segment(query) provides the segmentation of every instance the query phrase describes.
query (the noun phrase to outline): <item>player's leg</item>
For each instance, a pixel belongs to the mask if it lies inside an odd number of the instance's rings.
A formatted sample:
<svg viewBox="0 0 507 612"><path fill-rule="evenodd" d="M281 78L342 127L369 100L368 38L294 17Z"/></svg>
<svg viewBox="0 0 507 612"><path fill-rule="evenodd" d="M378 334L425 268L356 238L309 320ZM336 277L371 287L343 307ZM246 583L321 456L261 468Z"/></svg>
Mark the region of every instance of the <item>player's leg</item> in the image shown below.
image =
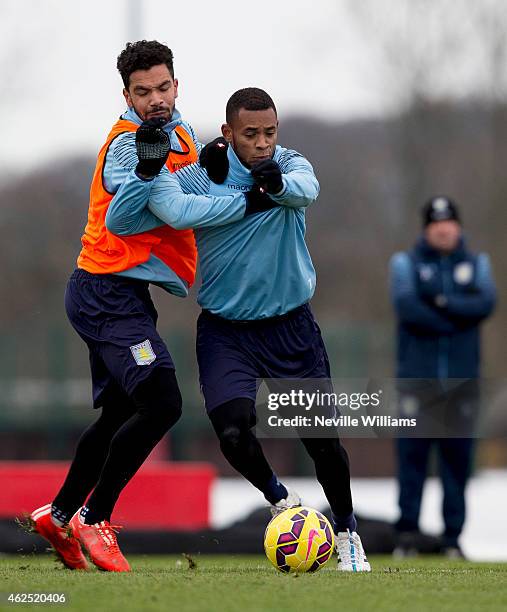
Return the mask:
<svg viewBox="0 0 507 612"><path fill-rule="evenodd" d="M267 357L265 364L267 377L283 379L319 379L319 388L321 392L332 392L329 360L319 327L308 304L306 304L282 318L264 335L266 339L264 351ZM326 439L306 439L302 440L315 465L317 478L323 489L332 511L338 558L338 569L342 571L371 571L370 565L366 557L360 537L356 530L357 526L353 511L350 481L349 463L347 453L336 437Z"/></svg>
<svg viewBox="0 0 507 612"><path fill-rule="evenodd" d="M109 523L110 515L119 494L169 427L177 421L181 413L181 397L176 380L173 361L156 329L157 314L149 293L148 283L127 279L113 275L92 275L80 270L71 277L66 294L66 306L70 321L87 344L93 355L98 355L105 368L103 372L92 372L95 402L100 403L105 385L112 379L130 399L134 409L131 416L114 433L96 485L88 500L86 508L74 515L69 524L75 537L79 540L97 566L110 571L130 571L128 563L119 550L114 530Z"/></svg>
<svg viewBox="0 0 507 612"><path fill-rule="evenodd" d="M264 494L265 498L273 505L273 509L279 509L283 504L296 505L300 502L299 496L280 483L266 459L260 444L252 430L255 420L256 379L260 376L257 367L255 355L249 352L250 338L249 325L237 325L205 312L198 318L197 331L197 351L201 388L210 420L219 439L222 452L232 466Z"/></svg>
<svg viewBox="0 0 507 612"><path fill-rule="evenodd" d="M114 384L105 395L101 414L98 419L85 430L79 439L74 457L62 487L52 502L32 512L31 517L35 531L48 540L64 564L71 569L86 569L88 564L82 553L79 542L73 538L69 539L67 525L70 519L83 504L98 480L105 460L107 456L112 437L122 424L129 419L135 409L128 397Z"/></svg>
<svg viewBox="0 0 507 612"><path fill-rule="evenodd" d="M70 526L74 535L85 548L94 564L103 569L110 571L130 571L130 566L118 547L114 527L110 523L110 518L119 495L163 436L181 416L181 397L173 368L158 367L152 370L148 377L138 384L130 394L137 411L117 430L113 437L97 484L83 508L70 520Z"/></svg>
<svg viewBox="0 0 507 612"><path fill-rule="evenodd" d="M399 499L400 516L395 526L397 533L397 542L395 552L396 556L410 556L416 554L415 537L418 530L419 517L423 492L423 488L427 473L428 461L433 440L424 438L401 438L396 440L397 459L398 469Z"/></svg>
<svg viewBox="0 0 507 612"><path fill-rule="evenodd" d="M335 533L348 531L356 531L357 523L354 515L350 483L349 458L338 438L307 438L301 440L314 463L317 479L322 487L332 512L332 520Z"/></svg>
<svg viewBox="0 0 507 612"><path fill-rule="evenodd" d="M348 456L338 438L307 438L301 440L310 456L314 462L317 479L322 487L331 509L333 528L335 533L336 547L338 558L338 570L343 571L358 572L362 571L369 572L371 568L365 553L360 536L357 532L357 522L354 515L350 483L350 476Z"/></svg>
<svg viewBox="0 0 507 612"><path fill-rule="evenodd" d="M82 553L79 542L68 536L67 524L72 516L81 505L97 482L114 433L132 415L132 407L129 398L113 380L104 363L93 346L93 342L88 343L88 337L98 326L88 312L100 312L100 307L96 304L97 299L90 290L92 275L76 271L68 282L65 298L65 305L69 319L90 350L90 363L93 386L94 408L103 408L100 416L81 436L69 471L62 487L52 504L47 504L33 511L31 517L35 531L48 540L66 566L73 569L85 569L88 565Z"/></svg>
<svg viewBox="0 0 507 612"><path fill-rule="evenodd" d="M459 545L458 539L462 531L465 519L465 490L467 481L469 477L472 463L474 443L472 439L449 438L437 440L439 455L440 471L443 488L443 515L445 527L442 544L442 552L449 557L464 558Z"/></svg>
<svg viewBox="0 0 507 612"><path fill-rule="evenodd" d="M255 410L253 400L246 398L235 398L215 408L208 414L219 440L222 452L229 463L254 486L261 491L268 502L275 506L290 496L289 505L297 505L300 501L298 496L289 491L277 478L267 460L260 444L251 428L255 425Z"/></svg>
<svg viewBox="0 0 507 612"><path fill-rule="evenodd" d="M130 397L135 409L134 414L120 426L111 439L107 456L103 464L98 482L81 513L85 523L90 525L104 521L110 521L113 509L121 492L139 469L156 445L181 416L182 400L174 370L160 367L154 369L149 376L136 387Z"/></svg>
<svg viewBox="0 0 507 612"><path fill-rule="evenodd" d="M52 516L60 525L64 526L82 505L98 481L105 461L109 452L111 441L115 433L132 415L135 411L136 407L130 399L119 387L111 385L110 389L104 394L103 405L99 418L84 431L78 442L74 457L63 485L52 503Z"/></svg>

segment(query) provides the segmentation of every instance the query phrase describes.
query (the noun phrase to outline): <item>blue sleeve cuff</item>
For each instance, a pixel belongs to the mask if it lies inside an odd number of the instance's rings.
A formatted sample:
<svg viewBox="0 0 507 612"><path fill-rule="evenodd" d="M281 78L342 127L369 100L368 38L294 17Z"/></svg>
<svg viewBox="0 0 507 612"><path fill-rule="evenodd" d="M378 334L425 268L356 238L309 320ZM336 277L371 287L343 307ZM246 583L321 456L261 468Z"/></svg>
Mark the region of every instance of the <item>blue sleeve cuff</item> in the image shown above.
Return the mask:
<svg viewBox="0 0 507 612"><path fill-rule="evenodd" d="M282 197L285 193L287 190L287 184L286 180L282 175L282 184L283 182L282 188L280 191L274 194L269 194L270 196L275 198L278 197Z"/></svg>

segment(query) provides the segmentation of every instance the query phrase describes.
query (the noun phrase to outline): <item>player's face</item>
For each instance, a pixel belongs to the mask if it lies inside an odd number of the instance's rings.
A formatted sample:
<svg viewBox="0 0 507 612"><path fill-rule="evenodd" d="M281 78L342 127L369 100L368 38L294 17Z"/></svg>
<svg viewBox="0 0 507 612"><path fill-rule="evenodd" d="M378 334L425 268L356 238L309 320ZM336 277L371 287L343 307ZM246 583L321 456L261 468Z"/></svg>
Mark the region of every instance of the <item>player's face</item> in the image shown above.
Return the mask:
<svg viewBox="0 0 507 612"><path fill-rule="evenodd" d="M444 252L451 252L455 250L458 245L459 240L461 236L461 226L456 220L444 220L431 223L425 228L425 237L430 246L439 251Z"/></svg>
<svg viewBox="0 0 507 612"><path fill-rule="evenodd" d="M161 117L167 121L171 119L175 104L175 100L178 94L178 80L172 78L168 68L165 64L161 64L152 67L147 70L138 70L133 72L130 76L130 81L128 90L124 88L123 93L128 106L134 109L140 118L144 121L148 119Z"/></svg>
<svg viewBox="0 0 507 612"><path fill-rule="evenodd" d="M232 146L238 157L245 166L249 168L266 159L270 159L274 153L277 141L278 123L275 111L270 108L265 110L251 111L242 108L232 121L232 125L226 124L222 125L222 132L224 137Z"/></svg>

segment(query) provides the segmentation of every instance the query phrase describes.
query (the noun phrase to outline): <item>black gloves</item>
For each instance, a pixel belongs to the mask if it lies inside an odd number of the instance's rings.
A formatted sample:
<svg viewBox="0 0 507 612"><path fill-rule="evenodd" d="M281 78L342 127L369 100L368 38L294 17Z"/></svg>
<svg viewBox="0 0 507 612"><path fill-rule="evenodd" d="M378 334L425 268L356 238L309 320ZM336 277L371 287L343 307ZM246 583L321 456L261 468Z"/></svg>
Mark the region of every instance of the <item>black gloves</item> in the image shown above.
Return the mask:
<svg viewBox="0 0 507 612"><path fill-rule="evenodd" d="M244 216L266 211L279 205L273 200L258 186L254 185L250 191L244 193L246 200L246 207Z"/></svg>
<svg viewBox="0 0 507 612"><path fill-rule="evenodd" d="M159 174L167 159L170 149L170 139L167 133L163 130L166 120L159 118L153 118L143 122L136 132L136 148L139 161L136 167L136 173L140 178L150 180Z"/></svg>
<svg viewBox="0 0 507 612"><path fill-rule="evenodd" d="M229 169L229 163L227 155L228 145L227 141L222 137L218 137L202 148L199 157L200 166L206 170L210 180L217 184L222 184L226 179Z"/></svg>
<svg viewBox="0 0 507 612"><path fill-rule="evenodd" d="M227 155L228 145L227 141L222 137L218 137L206 145L201 151L199 158L199 162L201 167L205 168L209 177L214 183L221 184L225 181L229 170L229 163ZM278 193L283 189L282 174L278 163L271 159L260 162L260 163L251 169L251 173L256 183L266 191L272 194Z"/></svg>
<svg viewBox="0 0 507 612"><path fill-rule="evenodd" d="M257 184L271 194L278 194L283 188L282 174L279 166L277 162L271 159L268 159L260 162L251 169L252 176Z"/></svg>
<svg viewBox="0 0 507 612"><path fill-rule="evenodd" d="M277 193L283 188L280 169L277 163L271 160L266 160L257 165L251 172L256 183L251 190L245 193L246 203L245 216L266 211L279 205L272 200L266 192ZM200 166L205 169L211 181L218 184L223 184L229 172L229 163L227 154L229 143L222 137L218 137L206 145L201 151L199 158ZM258 171L255 175L253 170Z"/></svg>

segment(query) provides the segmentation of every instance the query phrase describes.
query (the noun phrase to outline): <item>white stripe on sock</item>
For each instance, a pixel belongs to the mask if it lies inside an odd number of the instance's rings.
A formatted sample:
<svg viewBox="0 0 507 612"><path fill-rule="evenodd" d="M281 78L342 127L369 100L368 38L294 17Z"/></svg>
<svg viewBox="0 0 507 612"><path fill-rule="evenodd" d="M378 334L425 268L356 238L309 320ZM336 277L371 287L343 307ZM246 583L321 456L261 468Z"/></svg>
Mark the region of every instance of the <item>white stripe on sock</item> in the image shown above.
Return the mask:
<svg viewBox="0 0 507 612"><path fill-rule="evenodd" d="M43 516L51 513L51 504L47 504L47 505L37 509L31 515L34 520L37 520Z"/></svg>

